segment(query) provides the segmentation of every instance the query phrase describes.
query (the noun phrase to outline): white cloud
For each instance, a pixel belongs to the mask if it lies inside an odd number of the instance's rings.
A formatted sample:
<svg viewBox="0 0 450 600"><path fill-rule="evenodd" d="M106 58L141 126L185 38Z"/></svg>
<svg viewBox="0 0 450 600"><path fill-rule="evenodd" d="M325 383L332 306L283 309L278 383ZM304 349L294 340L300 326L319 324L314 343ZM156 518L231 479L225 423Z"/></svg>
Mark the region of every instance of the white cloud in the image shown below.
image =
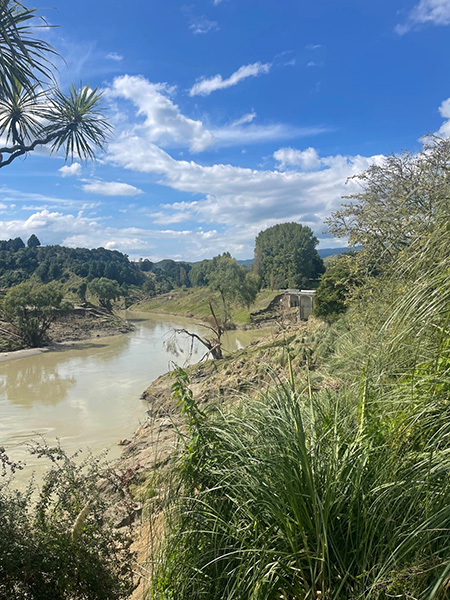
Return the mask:
<svg viewBox="0 0 450 600"><path fill-rule="evenodd" d="M143 193L143 191L136 187L127 183L102 181L98 180L91 181L87 181L82 187L84 192L108 196L135 196Z"/></svg>
<svg viewBox="0 0 450 600"><path fill-rule="evenodd" d="M241 81L249 77L254 77L262 74L266 74L270 71L271 63L265 63L258 62L251 64L242 66L229 77L224 80L220 74L218 74L210 78L203 78L193 85L189 93L190 96L201 95L206 96L217 90L227 88L236 85Z"/></svg>
<svg viewBox="0 0 450 600"><path fill-rule="evenodd" d="M444 100L440 106L439 111L442 117L446 119L437 133L444 137L450 138L450 97L449 99Z"/></svg>
<svg viewBox="0 0 450 600"><path fill-rule="evenodd" d="M126 75L116 78L111 89L107 90L107 95L115 100L125 99L131 101L137 109L136 114L144 118L143 123L131 125L126 119L126 109L118 106L114 110L122 116L115 124L124 152L128 151L130 140L136 137L146 139L148 143L158 145L168 149L188 146L191 152L199 152L213 146L218 147L253 144L276 140L285 140L319 134L329 130L322 126L301 128L277 123L258 125L252 123L256 116L254 112L247 113L239 119L226 126L208 129L201 121L192 119L183 114L170 96L174 93L174 89L163 83L152 83L143 77ZM131 121L135 119L133 114Z"/></svg>
<svg viewBox="0 0 450 600"><path fill-rule="evenodd" d="M183 115L178 107L169 97L174 90L164 83L151 83L143 77L126 75L114 79L112 88L109 93L113 96L130 100L137 107L137 116L144 116L145 120L141 128L135 126L130 133L137 132L144 134L149 141L163 145L188 145L193 152L201 151L213 144L214 140L212 133L205 128L201 121L191 119Z"/></svg>
<svg viewBox="0 0 450 600"><path fill-rule="evenodd" d="M280 168L283 169L287 166L299 166L301 169L306 171L320 168L322 164L316 149L310 147L303 151L292 148L281 148L274 153L273 156L276 161L280 163Z"/></svg>
<svg viewBox="0 0 450 600"><path fill-rule="evenodd" d="M120 145L111 144L109 160L123 167L141 172L154 173L161 175L159 183L184 193L201 195L202 199L163 205L150 215L154 223L162 225L190 222L209 223L222 226L227 230L213 245L216 254L227 247L239 256L251 254L255 235L265 228L282 221L296 221L309 225L320 238L324 228L323 220L333 210L337 209L341 202L341 196L352 190L353 182L346 186L347 178L362 171L381 157L343 156L323 157L319 170L306 172L290 170L284 172L243 168L225 164L204 166L192 161L176 160L155 145L149 145L143 139L135 138L131 142L134 151L124 155ZM205 245L204 250L206 256L207 249Z"/></svg>
<svg viewBox="0 0 450 600"><path fill-rule="evenodd" d="M450 0L420 0L418 4L415 5L408 15L405 23L399 24L395 27L395 31L400 35L402 35L419 25L425 24L442 25L450 25Z"/></svg>
<svg viewBox="0 0 450 600"><path fill-rule="evenodd" d="M60 172L62 177L76 176L80 176L82 169L82 165L79 163L75 162L70 165L65 165L59 169L59 173Z"/></svg>
<svg viewBox="0 0 450 600"><path fill-rule="evenodd" d="M61 212L44 210L31 215L27 219L0 220L0 228L3 237L8 238L20 236L25 240L34 232L44 244L63 244L70 247L85 247L90 248L99 247L131 253L133 259L142 256L151 256L155 259L165 258L170 255L174 256L178 253L180 259L187 257L183 251L186 244L189 249L190 255L202 257L203 240L212 240L216 235L217 231L198 228L191 230L184 229L180 231L173 229L154 230L135 227L121 227L106 226L103 219L86 217L81 211L76 214L65 214ZM156 249L162 252L159 256L154 255Z"/></svg>
<svg viewBox="0 0 450 600"><path fill-rule="evenodd" d="M201 34L205 34L218 29L218 24L216 21L212 21L208 19L204 16L200 16L192 18L189 27L195 35Z"/></svg>
<svg viewBox="0 0 450 600"><path fill-rule="evenodd" d="M251 111L251 112L244 114L243 116L231 123L231 127L235 127L243 124L250 123L257 117L257 115L255 111Z"/></svg>
<svg viewBox="0 0 450 600"><path fill-rule="evenodd" d="M216 146L224 147L229 146L258 144L273 141L286 140L303 137L319 135L329 130L322 126L301 128L282 124L256 125L252 124L246 127L233 125L229 127L225 127L218 129L213 129L212 132L216 140Z"/></svg>
<svg viewBox="0 0 450 600"><path fill-rule="evenodd" d="M60 234L69 231L76 231L79 229L88 229L98 226L99 219L85 217L81 211L75 215L71 214L64 214L60 212L53 212L45 209L31 215L25 219L15 219L8 221L0 221L0 229L3 233L1 234L12 237L17 236L21 236L25 237L31 235L31 233L44 234L47 232L51 234L58 234L54 239L60 240Z"/></svg>
<svg viewBox="0 0 450 600"><path fill-rule="evenodd" d="M450 119L450 97L442 102L439 108L439 111L442 117L446 119Z"/></svg>
<svg viewBox="0 0 450 600"><path fill-rule="evenodd" d="M116 62L120 62L123 60L123 56L115 52L111 52L106 55L106 58L112 60Z"/></svg>

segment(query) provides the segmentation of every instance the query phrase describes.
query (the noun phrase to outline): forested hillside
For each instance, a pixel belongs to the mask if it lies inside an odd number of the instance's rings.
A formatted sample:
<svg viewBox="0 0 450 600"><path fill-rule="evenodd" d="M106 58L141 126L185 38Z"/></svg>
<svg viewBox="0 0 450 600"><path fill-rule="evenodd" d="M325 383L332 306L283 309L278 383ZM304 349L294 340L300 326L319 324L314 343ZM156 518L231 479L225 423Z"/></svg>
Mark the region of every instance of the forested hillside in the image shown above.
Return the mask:
<svg viewBox="0 0 450 600"><path fill-rule="evenodd" d="M84 248L69 248L57 245L47 246L26 246L20 237L6 241L0 241L0 286L7 287L21 283L34 275L37 279L44 283L51 281L67 282L72 274L88 280L103 277L116 281L120 284L140 285L144 279L142 272L137 265L129 261L127 256L117 251L113 251L100 248L91 250Z"/></svg>

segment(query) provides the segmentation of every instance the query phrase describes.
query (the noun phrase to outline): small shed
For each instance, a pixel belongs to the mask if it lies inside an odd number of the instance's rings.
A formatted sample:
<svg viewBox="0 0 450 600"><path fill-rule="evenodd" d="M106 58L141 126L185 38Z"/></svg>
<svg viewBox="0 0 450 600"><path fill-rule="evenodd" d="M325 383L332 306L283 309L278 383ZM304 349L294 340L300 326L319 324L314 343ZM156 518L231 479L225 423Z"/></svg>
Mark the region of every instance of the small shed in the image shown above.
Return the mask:
<svg viewBox="0 0 450 600"><path fill-rule="evenodd" d="M298 307L300 320L307 320L312 313L314 305L315 290L286 289L284 292L283 303L286 308L294 308Z"/></svg>

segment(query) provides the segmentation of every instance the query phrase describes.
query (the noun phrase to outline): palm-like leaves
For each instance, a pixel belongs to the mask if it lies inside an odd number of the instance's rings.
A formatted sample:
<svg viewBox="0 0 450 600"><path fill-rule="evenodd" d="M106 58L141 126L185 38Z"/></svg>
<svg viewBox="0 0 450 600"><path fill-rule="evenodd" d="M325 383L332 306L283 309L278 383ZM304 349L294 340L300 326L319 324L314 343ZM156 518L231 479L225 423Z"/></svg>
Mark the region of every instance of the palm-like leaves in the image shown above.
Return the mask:
<svg viewBox="0 0 450 600"><path fill-rule="evenodd" d="M94 159L94 148L103 149L108 133L112 129L104 118L99 106L101 95L96 88L92 89L88 86L82 87L78 90L72 85L70 92L67 96L57 90L50 103L50 107L46 113L48 124L44 130L45 134L51 137L52 144L51 148L52 152L58 152L62 147L65 151L65 159L76 156L82 159Z"/></svg>
<svg viewBox="0 0 450 600"><path fill-rule="evenodd" d="M6 135L6 146L0 148L0 168L10 164L13 160L32 151L39 145L49 145L52 152L64 151L66 160L70 158L95 159L95 150L103 149L110 127L104 118L100 106L101 93L87 86L76 89L73 85L66 96L59 89L49 90L48 80L52 78L53 66L48 57L57 52L46 42L35 37L35 19L39 18L35 10L24 7L21 0L0 0L0 135ZM47 78L47 87L41 82Z"/></svg>
<svg viewBox="0 0 450 600"><path fill-rule="evenodd" d="M47 57L57 52L46 42L34 37L34 28L32 28L32 21L37 18L36 9L25 8L19 0L0 0L0 97L5 97L17 83L24 87L29 89L38 82L41 77L51 78L53 66Z"/></svg>
<svg viewBox="0 0 450 600"><path fill-rule="evenodd" d="M29 88L24 88L16 79L15 83L0 100L0 135L6 134L8 142L15 144L21 144L30 143L34 138L39 137L42 132L42 120L45 114L47 94L42 89L39 92L37 84Z"/></svg>

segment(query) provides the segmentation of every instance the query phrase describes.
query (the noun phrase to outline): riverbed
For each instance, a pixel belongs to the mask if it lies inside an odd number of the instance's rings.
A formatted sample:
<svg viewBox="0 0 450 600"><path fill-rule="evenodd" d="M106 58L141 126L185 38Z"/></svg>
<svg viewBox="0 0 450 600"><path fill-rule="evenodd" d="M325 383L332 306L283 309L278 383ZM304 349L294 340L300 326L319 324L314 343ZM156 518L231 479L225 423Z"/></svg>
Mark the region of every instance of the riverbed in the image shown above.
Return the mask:
<svg viewBox="0 0 450 600"><path fill-rule="evenodd" d="M202 336L207 330L181 318L130 312L122 315L134 324L135 330L128 334L91 340L37 354L14 357L0 364L0 444L14 460L26 461L27 471L37 468L36 459L28 455L27 446L32 440L44 438L49 445L59 442L68 453L89 449L96 453L107 448L109 458L116 458L122 451L116 442L130 437L146 416L147 405L139 396L150 382L169 370L173 360L182 365L187 361L196 362L204 356L204 347L196 345L191 353L188 339L180 340L180 351L177 356L167 347L174 329L186 327ZM266 334L265 330L235 330L227 333L224 346L231 351L242 347Z"/></svg>

